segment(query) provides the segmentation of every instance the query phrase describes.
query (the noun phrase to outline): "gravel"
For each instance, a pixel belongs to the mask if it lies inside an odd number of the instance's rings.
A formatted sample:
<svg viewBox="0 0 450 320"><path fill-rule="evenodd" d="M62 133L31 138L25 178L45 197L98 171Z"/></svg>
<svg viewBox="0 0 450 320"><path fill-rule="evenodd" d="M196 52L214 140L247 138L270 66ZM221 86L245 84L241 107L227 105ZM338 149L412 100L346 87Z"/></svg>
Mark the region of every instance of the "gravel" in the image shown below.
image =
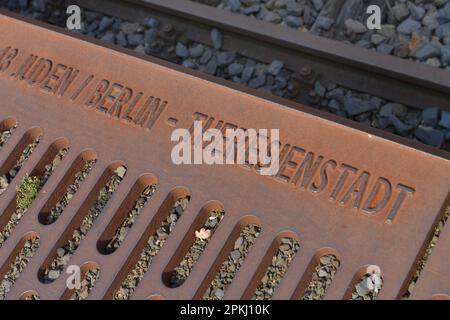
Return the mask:
<svg viewBox="0 0 450 320"><path fill-rule="evenodd" d="M15 258L15 259L11 264L9 269L4 276L0 284L0 300L4 300L7 294L8 293L35 253L39 246L39 238L36 237L29 240L25 241L24 246Z"/></svg>
<svg viewBox="0 0 450 320"><path fill-rule="evenodd" d="M213 29L211 32L211 39L215 50L219 50L222 48L223 42L223 37L222 33L218 30L217 29Z"/></svg>
<svg viewBox="0 0 450 320"><path fill-rule="evenodd" d="M290 238L283 238L277 253L273 256L272 261L268 268L259 285L258 285L252 298L252 300L267 300L271 299L275 289L281 281L300 246L297 240Z"/></svg>
<svg viewBox="0 0 450 320"><path fill-rule="evenodd" d="M61 200L55 204L54 208L51 209L49 215L45 219L44 224L48 225L54 223L58 219L73 197L80 187L81 184L88 175L96 162L96 160L87 160L82 170L76 173L74 180L68 187L66 192L63 196Z"/></svg>
<svg viewBox="0 0 450 320"><path fill-rule="evenodd" d="M311 98L317 99L312 103L319 108L337 115L352 119L365 125L387 131L436 147L450 150L450 132L449 127L448 112L443 111L436 107L425 109L422 111L417 110L404 105L352 90L332 84L316 84L314 90L310 92ZM323 88L326 88L325 93Z"/></svg>
<svg viewBox="0 0 450 320"><path fill-rule="evenodd" d="M377 268L373 268L373 269L370 273L366 274L356 283L355 288L351 296L351 300L374 300L378 295L382 287L382 280L380 272Z"/></svg>
<svg viewBox="0 0 450 320"><path fill-rule="evenodd" d="M322 299L331 283L339 267L340 263L338 259L333 255L325 255L320 258L320 262L316 267L309 284L304 294L301 299L304 300L318 300Z"/></svg>
<svg viewBox="0 0 450 320"><path fill-rule="evenodd" d="M437 242L445 225L447 222L450 215L450 206L448 206L446 211L444 215L435 228L433 234L421 259L417 262L416 270L408 286L407 290L402 298L407 299L409 298L425 266L425 265L432 253L433 249Z"/></svg>
<svg viewBox="0 0 450 320"><path fill-rule="evenodd" d="M99 191L98 196L81 223L80 226L73 231L72 236L66 243L57 250L57 255L51 263L44 273L44 282L50 283L57 279L84 238L92 227L95 221L101 213L124 177L126 173L126 168L120 165L114 172L105 186Z"/></svg>
<svg viewBox="0 0 450 320"><path fill-rule="evenodd" d="M28 208L31 203L48 180L54 171L67 153L69 149L61 149L58 153L54 158L51 163L47 164L44 171L41 176L36 175L29 177L38 181L36 193L30 201L29 205L26 207L22 207L17 204L15 210L6 224L4 228L0 232L0 248L8 238L13 230L24 216ZM16 196L16 202L18 203L20 200L17 193Z"/></svg>
<svg viewBox="0 0 450 320"><path fill-rule="evenodd" d="M170 287L175 288L181 286L186 280L189 276L198 260L205 249L215 231L224 217L225 212L221 210L213 210L202 227L201 227L199 231L196 231L196 236L194 241L183 259L170 275Z"/></svg>
<svg viewBox="0 0 450 320"><path fill-rule="evenodd" d="M425 63L440 68L449 70L450 62L439 50L445 44L450 34L450 5L449 1L417 0L413 1L399 0L388 1L382 8L382 30L367 30L366 21L367 16L364 12L367 5L358 1L348 1L341 7L337 1L307 0L253 0L249 1L229 0L212 1L192 0L193 1L200 2L269 22L286 26L304 32L311 32L326 37L358 45L373 50L403 58ZM433 54L439 59L430 61L414 54L416 45L431 45L438 50L433 49ZM373 35L383 35L386 43L379 47L378 41L369 41Z"/></svg>
<svg viewBox="0 0 450 320"><path fill-rule="evenodd" d="M0 176L0 196L5 192L7 188L14 178L18 173L27 159L29 158L39 143L39 138L37 138L25 148L13 167L6 173L4 175Z"/></svg>
<svg viewBox="0 0 450 320"><path fill-rule="evenodd" d="M4 145L11 136L16 128L16 126L15 126L11 128L0 132L0 148L4 146Z"/></svg>
<svg viewBox="0 0 450 320"><path fill-rule="evenodd" d="M170 234L173 230L177 222L185 210L189 202L189 197L178 199L166 217L161 223L158 229L149 238L146 245L142 251L139 260L133 268L128 274L126 278L115 293L113 299L116 300L128 300L131 296L149 268L153 259L159 252L163 246Z"/></svg>
<svg viewBox="0 0 450 320"><path fill-rule="evenodd" d="M106 246L107 253L111 253L118 249L123 242L127 234L132 227L140 213L156 190L156 185L151 185L146 187L138 198L135 202L131 210L129 211L127 216L122 223L115 232L115 233L110 241Z"/></svg>
<svg viewBox="0 0 450 320"><path fill-rule="evenodd" d="M86 272L82 281L81 280L81 285L79 289L75 289L71 296L70 296L69 300L86 300L90 292L91 292L95 285L100 275L100 271L97 267Z"/></svg>
<svg viewBox="0 0 450 320"><path fill-rule="evenodd" d="M244 262L245 259L248 254L250 249L255 242L260 233L261 229L257 224L249 224L243 228L239 236L235 242L233 249L224 261L216 275L203 295L203 300L221 300L224 296L226 290L231 283Z"/></svg>

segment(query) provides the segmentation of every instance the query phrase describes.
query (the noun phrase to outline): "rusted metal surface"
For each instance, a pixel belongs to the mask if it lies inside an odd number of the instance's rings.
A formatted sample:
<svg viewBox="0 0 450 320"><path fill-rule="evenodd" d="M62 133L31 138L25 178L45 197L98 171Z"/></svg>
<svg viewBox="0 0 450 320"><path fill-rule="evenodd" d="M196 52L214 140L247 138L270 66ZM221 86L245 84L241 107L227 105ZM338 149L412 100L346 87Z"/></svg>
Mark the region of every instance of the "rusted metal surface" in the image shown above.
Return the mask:
<svg viewBox="0 0 450 320"><path fill-rule="evenodd" d="M131 21L141 21L149 15L171 24L178 30L185 31L188 38L195 41L211 45L210 33L212 28L218 28L224 32L224 49L237 51L241 54L268 63L272 61L276 51L276 58L284 61L287 69L298 72L304 67L312 68L322 79L339 85L418 108L424 108L437 106L450 111L450 78L447 71L412 62L322 37L262 21L190 1L182 0L99 0L95 1L85 0L76 0L75 2L87 8Z"/></svg>
<svg viewBox="0 0 450 320"><path fill-rule="evenodd" d="M18 125L12 136L0 151L0 163L4 163L30 128L37 127L42 130L42 138L37 148L0 199L0 210L2 214L15 196L15 187L40 161L54 141L63 138L69 142L71 148L0 250L0 266L4 266L11 254L30 231L40 237L40 247L5 298L18 299L33 291L43 299L68 298L65 273L52 283L43 283L38 277L44 264L55 254L56 244L66 237L68 228L80 219L80 215L105 177L121 163L127 167L126 176L68 263L81 266L83 273L93 267L100 269L100 276L88 299L108 298L130 269L155 226L151 222L169 210L174 199L191 195L188 206L134 293L131 299L161 298L174 299L202 297L199 291L226 257L242 227L249 223L261 225L261 232L233 281L225 292L225 299L248 297L255 289L274 253L281 237L287 235L299 241L300 248L274 293L275 300L302 296L299 288L304 288L310 279L308 275L319 255L333 253L341 262L324 299L340 299L352 292L350 286L368 265L378 265L381 270L384 284L378 299L394 299L400 296L408 284L418 256L449 198L450 184L450 158L448 153L358 125L343 119L194 72L172 64L119 49L113 50L83 37L68 36L61 31L41 24L30 24L20 18L3 13L0 17L0 48L5 50L0 74L0 120L15 118ZM280 129L281 156L280 169L275 177L259 175L253 167L234 165L174 165L171 161L171 134L175 128L189 128L197 117L213 127L234 126L259 129ZM186 252L179 247L206 206L217 203L226 214L185 283L177 288L168 288L163 281L163 274L177 252ZM155 183L157 188L120 247L109 255L99 249L98 241L111 235L110 225L119 225L124 210L132 205L129 197L146 185ZM65 186L80 161L80 154L87 154L84 160L97 157L97 162L59 219L51 225L41 224L39 215L54 198L59 186ZM31 54L52 64L52 70L45 79L21 78L16 72ZM320 165L308 175L298 171L307 154ZM383 199L381 193L388 185L392 191L381 210L370 210ZM125 95L111 92L100 97L94 93L107 85ZM152 102L147 119L140 117L145 99ZM443 273L437 276L448 289L450 283ZM360 198L350 192L354 189L361 190ZM123 109L112 107L118 101L123 103ZM141 99L135 103L126 93Z"/></svg>
<svg viewBox="0 0 450 320"><path fill-rule="evenodd" d="M414 288L411 298L414 299L441 299L450 300L450 227L447 223L442 232L436 245L433 249L432 253Z"/></svg>

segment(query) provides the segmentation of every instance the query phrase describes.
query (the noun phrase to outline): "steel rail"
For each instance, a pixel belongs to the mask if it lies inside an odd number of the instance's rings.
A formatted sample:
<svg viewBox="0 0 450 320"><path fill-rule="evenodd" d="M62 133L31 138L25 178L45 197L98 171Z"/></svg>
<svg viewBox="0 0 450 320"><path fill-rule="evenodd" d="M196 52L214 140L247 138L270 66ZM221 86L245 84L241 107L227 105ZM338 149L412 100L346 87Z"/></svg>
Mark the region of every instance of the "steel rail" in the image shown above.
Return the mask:
<svg viewBox="0 0 450 320"><path fill-rule="evenodd" d="M141 21L150 15L172 25L178 30L183 30L189 39L211 45L210 32L212 28L218 28L225 33L224 49L236 51L243 55L268 63L275 58L284 61L287 69L298 71L305 67L311 68L325 80L348 88L377 96L420 109L436 106L450 111L450 73L445 70L383 54L330 39L253 19L244 16L186 0L76 0L75 2L86 8L132 21Z"/></svg>

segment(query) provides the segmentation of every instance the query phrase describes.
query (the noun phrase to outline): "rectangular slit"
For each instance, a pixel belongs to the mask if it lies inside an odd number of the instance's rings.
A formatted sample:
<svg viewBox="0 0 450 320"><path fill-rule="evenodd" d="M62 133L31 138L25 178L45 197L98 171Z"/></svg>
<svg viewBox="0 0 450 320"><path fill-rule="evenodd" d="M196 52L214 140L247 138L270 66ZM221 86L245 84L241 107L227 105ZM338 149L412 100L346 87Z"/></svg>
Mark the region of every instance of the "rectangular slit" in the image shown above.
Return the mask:
<svg viewBox="0 0 450 320"><path fill-rule="evenodd" d="M50 283L58 278L82 241L86 236L116 190L126 173L126 168L122 165L118 163L112 163L105 171L102 176L96 184L79 210L56 244L52 252L47 258L39 271L39 279L45 283Z"/></svg>
<svg viewBox="0 0 450 320"><path fill-rule="evenodd" d="M243 299L251 298L253 300L267 300L271 299L276 288L282 280L297 252L300 246L298 240L293 236L280 234L274 241L260 265L245 293L244 294Z"/></svg>
<svg viewBox="0 0 450 320"><path fill-rule="evenodd" d="M133 250L126 263L121 270L107 293L106 298L111 298L115 300L126 300L130 298L142 278L150 267L153 259L159 252L174 228L177 222L185 210L190 199L189 192L183 188L177 188L168 195L156 214L153 218L137 245Z"/></svg>
<svg viewBox="0 0 450 320"><path fill-rule="evenodd" d="M79 272L76 276L73 281L69 283L70 287L66 290L60 300L86 300L91 292L94 288L100 276L100 268L95 262L89 262L84 264L77 270L74 269L75 273ZM77 278L78 274L80 282L77 284Z"/></svg>
<svg viewBox="0 0 450 320"><path fill-rule="evenodd" d="M39 142L40 138L42 134L42 130L38 128L34 128L27 131L16 146L12 152L0 168L0 196L5 192L9 185L13 180L20 170L25 162L31 155L37 146Z"/></svg>
<svg viewBox="0 0 450 320"><path fill-rule="evenodd" d="M129 231L130 231L136 220L155 192L157 187L157 181L155 177L151 175L145 175L140 177L133 187L107 227L97 242L97 248L101 254L110 254L116 251L120 247Z"/></svg>
<svg viewBox="0 0 450 320"><path fill-rule="evenodd" d="M60 139L51 145L40 161L33 170L30 175L25 177L17 187L16 194L5 210L0 218L0 248L8 238L15 227L23 217L34 200L37 196L61 161L68 151L68 141L64 139Z"/></svg>
<svg viewBox="0 0 450 320"><path fill-rule="evenodd" d="M255 217L246 217L241 220L233 230L217 258L197 292L194 299L215 300L222 300L229 286L242 266L250 250L256 241L261 231L260 223Z"/></svg>
<svg viewBox="0 0 450 320"><path fill-rule="evenodd" d="M40 211L38 218L41 224L48 225L54 223L60 216L80 187L82 183L89 174L96 162L96 154L92 151L87 151L79 155L47 201Z"/></svg>
<svg viewBox="0 0 450 320"><path fill-rule="evenodd" d="M39 246L39 238L37 234L32 231L24 236L11 254L8 258L3 266L0 270L0 300L4 300L6 296L13 286L35 253Z"/></svg>
<svg viewBox="0 0 450 320"><path fill-rule="evenodd" d="M332 254L329 254L314 258L311 265L314 269L309 272L304 273L308 275L309 283L306 284L305 290L300 300L320 300L324 297L327 290L331 284L336 273L340 265L340 263L336 256Z"/></svg>
<svg viewBox="0 0 450 320"><path fill-rule="evenodd" d="M202 208L182 242L171 260L168 264L163 273L163 282L169 287L175 288L181 286L187 279L206 248L210 240L224 217L225 212L220 204L213 202Z"/></svg>
<svg viewBox="0 0 450 320"><path fill-rule="evenodd" d="M2 148L13 134L17 126L15 119L10 118L5 120L0 123L0 148Z"/></svg>

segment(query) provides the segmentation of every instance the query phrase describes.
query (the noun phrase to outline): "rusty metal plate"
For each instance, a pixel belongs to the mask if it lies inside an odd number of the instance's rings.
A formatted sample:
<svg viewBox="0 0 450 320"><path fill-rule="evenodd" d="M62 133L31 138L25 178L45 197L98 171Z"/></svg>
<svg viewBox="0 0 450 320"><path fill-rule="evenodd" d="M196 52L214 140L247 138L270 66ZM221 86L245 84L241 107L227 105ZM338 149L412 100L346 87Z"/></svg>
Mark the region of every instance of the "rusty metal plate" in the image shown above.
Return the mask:
<svg viewBox="0 0 450 320"><path fill-rule="evenodd" d="M70 149L1 248L0 263L2 273L22 243L34 235L40 236L40 246L7 295L6 299L18 299L36 291L42 299L68 298L64 275L49 284L39 279L42 270L81 219L101 186L119 163L127 167L126 175L71 258L69 264L100 268L100 276L88 299L111 298L111 293L131 269L147 239L155 229L155 220L168 211L175 198L190 195L190 203L133 294L132 299L160 298L171 299L199 298L228 254L242 227L248 223L260 224L261 232L225 293L224 299L251 297L283 236L298 238L300 247L284 277L274 291L273 299L298 298L310 277L311 265L322 253L331 252L338 256L340 266L324 299L340 299L349 296L351 284L367 265L378 265L382 271L383 286L378 299L395 299L402 295L430 232L443 213L442 209L449 199L450 183L450 163L448 154L371 129L356 127L350 122L194 72L165 62L120 50L112 50L86 38L77 38L40 24L35 25L3 13L0 17L2 65L0 76L0 114L3 127L17 121L17 128L0 151L0 161L6 169L26 140L41 135L40 143L1 197L2 227L11 214L10 205L15 198L15 189L25 176L42 167L42 162L55 153L51 147L70 145ZM171 134L175 128L190 128L194 119L201 119L205 125L218 128L233 127L263 129L279 129L281 149L280 168L275 176L261 176L252 165L176 165L171 162ZM163 280L164 271L179 260L205 212L212 208L223 208L226 214L185 283L177 288L169 288ZM122 221L132 198L146 185L156 183L158 187L119 248L108 255L102 248L102 241L111 235L111 227ZM80 159L97 157L97 162L58 220L50 225L43 225L41 215L59 198L80 165ZM40 62L50 70L47 77L32 77L26 61ZM96 92L112 87L117 91L99 96Z"/></svg>
<svg viewBox="0 0 450 320"><path fill-rule="evenodd" d="M433 249L432 253L420 276L411 296L412 299L435 299L450 300L450 240L450 228L447 223L442 232L436 245Z"/></svg>

